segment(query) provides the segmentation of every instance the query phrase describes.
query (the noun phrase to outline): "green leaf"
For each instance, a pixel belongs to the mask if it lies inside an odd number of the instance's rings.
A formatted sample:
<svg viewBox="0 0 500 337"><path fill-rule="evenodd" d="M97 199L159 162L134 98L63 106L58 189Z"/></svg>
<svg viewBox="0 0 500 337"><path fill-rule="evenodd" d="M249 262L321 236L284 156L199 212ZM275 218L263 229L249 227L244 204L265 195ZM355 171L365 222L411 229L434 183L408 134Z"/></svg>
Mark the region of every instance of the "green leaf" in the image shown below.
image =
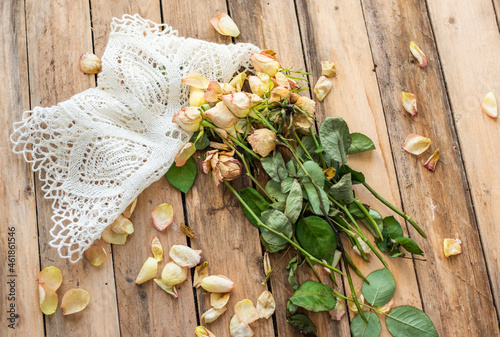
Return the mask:
<svg viewBox="0 0 500 337"><path fill-rule="evenodd" d="M388 253L389 257L394 258L396 258L402 256L403 256L404 258L405 254L404 252L400 252L400 247L399 243L395 242L397 243L392 243L392 245L390 245L390 250Z"/></svg>
<svg viewBox="0 0 500 337"><path fill-rule="evenodd" d="M284 178L288 177L288 171L286 170L284 161L282 156L280 152L275 152L274 155L269 156L261 158L261 162L264 169L271 179L277 182L281 182Z"/></svg>
<svg viewBox="0 0 500 337"><path fill-rule="evenodd" d="M383 219L383 228L382 233L384 237L388 237L392 239L395 239L404 235L403 230L401 226L397 220L392 216L390 216Z"/></svg>
<svg viewBox="0 0 500 337"><path fill-rule="evenodd" d="M325 176L322 169L321 168L318 164L312 161L306 161L303 165L305 169L319 188L323 188L325 183ZM310 180L306 177L305 171L300 168L298 172L298 177L302 177L302 181L306 180L306 181Z"/></svg>
<svg viewBox="0 0 500 337"><path fill-rule="evenodd" d="M386 304L393 297L396 287L395 281L391 273L387 268L383 268L375 271L369 274L366 278L370 284L364 282L362 288L362 292L367 302L376 307L382 306Z"/></svg>
<svg viewBox="0 0 500 337"><path fill-rule="evenodd" d="M297 239L302 247L313 256L319 259L331 260L331 258L335 255L335 251L337 247L337 239L333 230L325 220L316 216L312 216L305 218L301 218L297 224L296 235L297 233Z"/></svg>
<svg viewBox="0 0 500 337"><path fill-rule="evenodd" d="M281 212L277 210L273 209L269 209L261 213L261 219L264 224L273 229L285 235L286 237L291 238L293 234L293 229L292 225L286 216ZM275 246L280 246L284 245L288 243L285 239L271 232L266 229L261 227L262 237L263 240L268 243Z"/></svg>
<svg viewBox="0 0 500 337"><path fill-rule="evenodd" d="M360 133L352 133L350 134L352 142L352 143L350 147L348 148L347 153L349 155L355 154L363 152L370 151L375 149L375 146L371 139L365 135Z"/></svg>
<svg viewBox="0 0 500 337"><path fill-rule="evenodd" d="M318 215L323 215L321 208L320 198L319 198L317 190L311 182L303 182L303 186L307 195L307 199L309 200L312 212ZM328 214L330 206L330 202L326 193L323 189L319 189L323 203L324 208L326 213Z"/></svg>
<svg viewBox="0 0 500 337"><path fill-rule="evenodd" d="M380 214L380 213L373 209L369 209L369 213L373 219L376 223L381 233L383 230L383 218ZM377 238L378 234L373 227L373 226L367 218L360 220L371 233L373 236Z"/></svg>
<svg viewBox="0 0 500 337"><path fill-rule="evenodd" d="M290 299L292 303L307 310L314 312L327 311L331 310L335 307L337 300L335 296L332 288L327 285L320 283L314 281L308 280L301 285L294 293Z"/></svg>
<svg viewBox="0 0 500 337"><path fill-rule="evenodd" d="M301 334L305 335L307 337L317 337L317 331L315 326L313 322L306 316L302 314L297 314L287 319L287 323L299 330Z"/></svg>
<svg viewBox="0 0 500 337"><path fill-rule="evenodd" d="M174 163L170 168L165 175L170 184L178 189L183 193L187 193L192 186L195 180L197 173L197 167L195 161L191 156L183 166L177 167Z"/></svg>
<svg viewBox="0 0 500 337"><path fill-rule="evenodd" d="M292 158L291 160L286 163L286 169L294 176L296 176L297 175L296 164L295 160Z"/></svg>
<svg viewBox="0 0 500 337"><path fill-rule="evenodd" d="M247 204L254 214L260 217L261 213L269 208L270 203L268 201L264 196L255 189L250 187L246 187L240 191L240 195L245 202ZM254 226L259 227L257 220L255 219L245 207L242 207L243 211L249 220Z"/></svg>
<svg viewBox="0 0 500 337"><path fill-rule="evenodd" d="M265 187L265 191L278 202L285 202L286 200L286 196L285 194L281 192L281 184L273 180L269 180L266 185Z"/></svg>
<svg viewBox="0 0 500 337"><path fill-rule="evenodd" d="M286 308L287 312L291 315L295 315L299 308L299 307L295 305L289 300L288 299L286 306ZM297 287L298 289L298 284ZM294 289L296 289L295 287Z"/></svg>
<svg viewBox="0 0 500 337"><path fill-rule="evenodd" d="M197 150L203 150L209 146L210 142L208 135L206 132L204 132L202 137L195 144L195 146ZM195 132L191 138L190 142L194 142L197 138L199 134L199 132L201 132L203 131L200 131L196 132Z"/></svg>
<svg viewBox="0 0 500 337"><path fill-rule="evenodd" d="M351 323L350 329L353 337L378 337L381 332L381 324L379 319L377 315L373 312L364 312L368 322L365 322L359 314L354 317Z"/></svg>
<svg viewBox="0 0 500 337"><path fill-rule="evenodd" d="M344 174L351 173L351 178L353 185L356 184L360 184L365 182L365 178L363 174L363 173L360 172L352 169L352 168L347 165L343 165L343 166L337 169L337 173L336 177L337 181L340 177L344 175Z"/></svg>
<svg viewBox="0 0 500 337"><path fill-rule="evenodd" d="M262 244L265 250L270 253L275 253L281 251L287 247L288 245L288 243L280 245L274 245L267 242L263 239L262 235L261 234L260 239Z"/></svg>
<svg viewBox="0 0 500 337"><path fill-rule="evenodd" d="M301 186L298 181L294 179L287 198L286 201L286 207L284 213L293 225L296 222L301 212L303 199Z"/></svg>
<svg viewBox="0 0 500 337"><path fill-rule="evenodd" d="M293 183L294 183L295 179L291 177L287 177L289 178L285 178L281 183L281 192L284 193L288 193L292 187Z"/></svg>
<svg viewBox="0 0 500 337"><path fill-rule="evenodd" d="M299 257L295 256L289 262L286 269L288 274L288 280L290 285L294 290L298 289L299 285L299 283L297 282L295 274L297 269L299 266L298 262L298 258Z"/></svg>
<svg viewBox="0 0 500 337"><path fill-rule="evenodd" d="M339 117L327 117L319 127L319 134L320 140L327 154L336 161L343 164L347 163L347 151L352 142L348 127L345 121Z"/></svg>
<svg viewBox="0 0 500 337"><path fill-rule="evenodd" d="M394 238L395 242L396 241L406 250L411 253L417 255L424 255L423 252L415 241L410 238L404 237Z"/></svg>
<svg viewBox="0 0 500 337"><path fill-rule="evenodd" d="M349 173L342 176L340 180L330 188L329 194L338 201L345 204L349 204L354 201L354 197L352 189L351 174Z"/></svg>
<svg viewBox="0 0 500 337"><path fill-rule="evenodd" d="M391 310L386 320L387 327L389 331L393 336L418 337L438 337L438 334L430 318L422 311L414 307L405 305L397 307Z"/></svg>
<svg viewBox="0 0 500 337"><path fill-rule="evenodd" d="M353 203L352 203L348 205L348 210L354 218L354 219L358 220L366 218L365 214L361 211L357 205Z"/></svg>
<svg viewBox="0 0 500 337"><path fill-rule="evenodd" d="M272 208L278 210L282 212L285 212L286 204L286 202L275 202L268 205Z"/></svg>
<svg viewBox="0 0 500 337"><path fill-rule="evenodd" d="M315 152L316 150L316 146L312 137L310 136L305 136L303 137L302 137L301 141L305 148L308 152L313 158L313 159L318 156ZM306 160L308 159L303 150L301 146L297 146L297 154L302 158Z"/></svg>

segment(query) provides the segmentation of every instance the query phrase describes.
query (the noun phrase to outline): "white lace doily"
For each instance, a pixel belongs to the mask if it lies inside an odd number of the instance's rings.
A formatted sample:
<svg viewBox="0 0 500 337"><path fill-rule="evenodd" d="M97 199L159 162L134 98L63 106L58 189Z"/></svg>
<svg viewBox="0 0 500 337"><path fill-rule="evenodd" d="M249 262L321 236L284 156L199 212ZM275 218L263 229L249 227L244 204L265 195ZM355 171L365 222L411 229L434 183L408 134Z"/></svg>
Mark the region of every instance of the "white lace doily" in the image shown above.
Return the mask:
<svg viewBox="0 0 500 337"><path fill-rule="evenodd" d="M15 153L23 154L25 158L39 174L46 198L53 199L53 227L50 232L53 237L49 244L58 250L59 255L74 262L78 261L83 253L145 188L164 175L172 163L175 155L191 136L172 123L172 115L188 104L189 87L180 84L183 77L192 72L197 72L212 80L227 83L238 70L250 68L250 54L259 50L256 46L249 44L222 45L194 39L178 37L177 32L167 25L158 25L137 15L124 15L122 19L113 19L108 44L102 59L102 71L98 77L98 86L80 93L68 100L50 108L37 107L24 113L23 120L14 124L14 132L11 137Z"/></svg>

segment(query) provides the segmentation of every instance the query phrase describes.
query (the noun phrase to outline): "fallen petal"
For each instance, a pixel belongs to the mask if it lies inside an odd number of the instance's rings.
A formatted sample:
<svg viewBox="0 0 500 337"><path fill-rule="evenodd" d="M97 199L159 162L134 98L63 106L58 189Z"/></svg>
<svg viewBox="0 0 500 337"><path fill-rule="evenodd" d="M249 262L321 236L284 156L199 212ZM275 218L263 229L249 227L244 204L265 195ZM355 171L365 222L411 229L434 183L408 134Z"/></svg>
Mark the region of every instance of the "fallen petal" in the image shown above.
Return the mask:
<svg viewBox="0 0 500 337"><path fill-rule="evenodd" d="M201 316L201 320L203 323L204 324L208 324L213 322L225 312L228 309L224 307L219 309L213 308L211 308L207 311Z"/></svg>
<svg viewBox="0 0 500 337"><path fill-rule="evenodd" d="M444 242L444 255L447 257L454 255L457 255L462 253L461 241L457 239L451 239L445 238L443 244Z"/></svg>
<svg viewBox="0 0 500 337"><path fill-rule="evenodd" d="M61 309L64 315L76 313L81 311L85 309L89 303L90 297L88 292L82 289L78 288L74 288L67 291L64 295L61 302Z"/></svg>
<svg viewBox="0 0 500 337"><path fill-rule="evenodd" d="M117 234L124 234L128 235L133 233L134 231L134 227L132 222L127 218L122 215L119 215L117 219L109 226L112 231Z"/></svg>
<svg viewBox="0 0 500 337"><path fill-rule="evenodd" d="M222 96L222 89L219 83L215 81L210 81L210 83L207 90L204 94L204 99L208 102L215 103L219 101L221 96Z"/></svg>
<svg viewBox="0 0 500 337"><path fill-rule="evenodd" d="M166 229L173 221L173 208L170 204L162 203L154 208L151 213L153 222L153 225L157 230L162 231Z"/></svg>
<svg viewBox="0 0 500 337"><path fill-rule="evenodd" d="M223 13L216 15L214 18L210 19L210 22L215 29L222 35L237 37L240 33L240 32L237 26L234 22L228 15L227 13Z"/></svg>
<svg viewBox="0 0 500 337"><path fill-rule="evenodd" d="M100 58L95 55L89 52L85 52L80 58L79 63L81 71L86 74L96 74L100 72L102 68L102 64Z"/></svg>
<svg viewBox="0 0 500 337"><path fill-rule="evenodd" d="M193 287L197 288L202 285L201 284L202 280L209 275L208 272L208 261L205 261L200 265L195 268L195 270L193 280Z"/></svg>
<svg viewBox="0 0 500 337"><path fill-rule="evenodd" d="M394 298L390 298L392 299L387 303L385 305L378 307L374 307L377 309L381 311L386 314L388 314L392 309L393 304L394 306Z"/></svg>
<svg viewBox="0 0 500 337"><path fill-rule="evenodd" d="M210 296L210 303L212 307L216 309L220 309L226 306L227 302L228 302L230 297L230 293L211 293Z"/></svg>
<svg viewBox="0 0 500 337"><path fill-rule="evenodd" d="M196 151L196 147L194 143L189 142L184 145L184 146L181 150L175 157L174 161L175 161L177 167L180 167L184 165L187 161Z"/></svg>
<svg viewBox="0 0 500 337"><path fill-rule="evenodd" d="M334 62L328 61L321 61L322 73L322 75L329 77L336 77L337 74Z"/></svg>
<svg viewBox="0 0 500 337"><path fill-rule="evenodd" d="M359 303L362 304L364 303L364 297L362 294L362 286L360 285L358 286L356 286L354 290L355 290L356 296L358 300ZM347 301L349 309L353 312L358 312L358 311L354 302L350 301ZM353 299L352 292L349 292L348 296L346 296L350 299Z"/></svg>
<svg viewBox="0 0 500 337"><path fill-rule="evenodd" d="M232 291L234 287L234 282L224 276L220 275L214 276L216 275L212 275L206 277L202 279L200 284L202 288L209 292L216 293L226 293Z"/></svg>
<svg viewBox="0 0 500 337"><path fill-rule="evenodd" d="M87 259L92 265L96 266L100 266L107 258L107 254L104 248L103 247L99 245L93 244L85 251L85 255Z"/></svg>
<svg viewBox="0 0 500 337"><path fill-rule="evenodd" d="M410 43L410 50L412 54L417 60L419 63L419 67L423 67L422 68L427 66L427 60L426 56L416 44L412 41Z"/></svg>
<svg viewBox="0 0 500 337"><path fill-rule="evenodd" d="M324 76L321 76L316 84L314 88L314 92L316 96L317 99L321 102L323 101L326 96L330 91L332 87L333 83Z"/></svg>
<svg viewBox="0 0 500 337"><path fill-rule="evenodd" d="M231 319L230 324L230 332L231 336L236 337L250 337L254 335L254 334L251 328L244 322L240 322L235 314Z"/></svg>
<svg viewBox="0 0 500 337"><path fill-rule="evenodd" d="M365 254L371 254L372 252L371 248L368 245L368 244L359 237L358 238L358 242ZM354 252L361 256L362 255L357 246L353 246L353 250L356 251Z"/></svg>
<svg viewBox="0 0 500 337"><path fill-rule="evenodd" d="M161 243L157 237L155 236L154 235L150 242L151 250L154 258L159 262L161 262L163 259L163 249Z"/></svg>
<svg viewBox="0 0 500 337"><path fill-rule="evenodd" d="M167 263L164 267L162 271L161 277L163 283L169 286L174 286L183 282L187 279L188 273L188 268L178 266L175 262L172 261Z"/></svg>
<svg viewBox="0 0 500 337"><path fill-rule="evenodd" d="M205 90L207 89L210 82L205 77L198 73L191 73L184 77L181 81L181 83L200 89Z"/></svg>
<svg viewBox="0 0 500 337"><path fill-rule="evenodd" d="M136 284L141 284L155 277L157 273L158 264L158 260L156 258L152 257L148 257L148 258L143 265L135 281Z"/></svg>
<svg viewBox="0 0 500 337"><path fill-rule="evenodd" d="M39 283L39 294L40 308L43 314L47 315L51 315L56 311L58 303L58 297L54 290L46 284L42 282L43 283Z"/></svg>
<svg viewBox="0 0 500 337"><path fill-rule="evenodd" d="M206 328L202 326L198 326L195 330L195 333L197 337L216 337L211 331Z"/></svg>
<svg viewBox="0 0 500 337"><path fill-rule="evenodd" d="M169 255L174 262L180 266L190 268L194 267L198 265L201 259L201 251L196 251L189 247L184 245L173 245L170 250Z"/></svg>
<svg viewBox="0 0 500 337"><path fill-rule="evenodd" d="M114 232L111 228L111 224L110 226L106 227L101 234L101 238L107 243L118 245L122 245L125 244L128 236L128 234L118 234Z"/></svg>
<svg viewBox="0 0 500 337"><path fill-rule="evenodd" d="M245 322L246 324L250 324L259 319L260 318L259 314L252 301L248 299L245 299L240 301L235 304L235 313L237 317L240 322Z"/></svg>
<svg viewBox="0 0 500 337"><path fill-rule="evenodd" d="M191 238L195 238L196 236L194 232L190 226L187 226L183 223L181 223L180 227L182 231L187 237Z"/></svg>
<svg viewBox="0 0 500 337"><path fill-rule="evenodd" d="M60 286L62 282L62 275L61 271L57 268L53 266L49 266L45 268L38 274L38 281L40 284L43 283L47 286L54 291L58 291L57 290Z"/></svg>
<svg viewBox="0 0 500 337"><path fill-rule="evenodd" d="M259 297L257 303L257 307L256 309L258 313L260 318L265 318L267 319L273 315L275 311L275 301L273 296L271 292L268 291L264 291Z"/></svg>
<svg viewBox="0 0 500 337"><path fill-rule="evenodd" d="M426 151L429 147L431 143L431 139L422 136L417 134L409 134L407 137L403 146L403 149L410 153L414 155L419 155Z"/></svg>
<svg viewBox="0 0 500 337"><path fill-rule="evenodd" d="M137 202L137 198L123 211L122 215L126 218L130 218L135 209Z"/></svg>
<svg viewBox="0 0 500 337"><path fill-rule="evenodd" d="M164 283L163 282L161 279L154 279L154 282L163 290L167 293L171 295L176 299L179 297L176 289L175 286L169 286Z"/></svg>
<svg viewBox="0 0 500 337"><path fill-rule="evenodd" d="M271 264L270 260L269 253L266 251L264 254L263 262L264 270L266 276L273 271L272 270Z"/></svg>
<svg viewBox="0 0 500 337"><path fill-rule="evenodd" d="M430 156L424 164L425 167L430 170L434 172L435 170L435 168L439 159L439 155L440 155L439 149L436 149L434 153Z"/></svg>
<svg viewBox="0 0 500 337"><path fill-rule="evenodd" d="M203 105L208 103L204 97L205 93L202 89L197 88L193 86L190 87L189 105L193 107L199 107Z"/></svg>
<svg viewBox="0 0 500 337"><path fill-rule="evenodd" d="M496 98L493 92L489 92L485 97L482 103L482 111L488 116L492 118L498 118L498 114Z"/></svg>
<svg viewBox="0 0 500 337"><path fill-rule="evenodd" d="M417 107L417 103L416 98L412 93L402 92L401 97L404 109L413 116L417 115L418 114Z"/></svg>
<svg viewBox="0 0 500 337"><path fill-rule="evenodd" d="M345 300L343 299L337 298L337 303L335 307L329 312L332 319L338 321L340 320L345 313L346 311Z"/></svg>

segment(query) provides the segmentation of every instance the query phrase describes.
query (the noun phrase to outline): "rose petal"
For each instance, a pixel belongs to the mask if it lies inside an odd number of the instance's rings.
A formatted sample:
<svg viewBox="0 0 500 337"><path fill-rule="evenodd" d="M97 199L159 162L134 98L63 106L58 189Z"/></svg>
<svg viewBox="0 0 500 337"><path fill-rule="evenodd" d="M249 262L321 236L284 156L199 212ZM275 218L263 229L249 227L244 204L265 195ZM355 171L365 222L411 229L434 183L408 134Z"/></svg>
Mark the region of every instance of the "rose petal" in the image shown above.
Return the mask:
<svg viewBox="0 0 500 337"><path fill-rule="evenodd" d="M266 251L264 254L263 263L264 271L266 276L273 271L272 270L271 264L270 260L269 253Z"/></svg>
<svg viewBox="0 0 500 337"><path fill-rule="evenodd" d="M417 107L417 103L416 98L412 93L402 92L401 97L404 109L413 116L417 115L418 114Z"/></svg>
<svg viewBox="0 0 500 337"><path fill-rule="evenodd" d="M234 22L228 15L227 13L223 13L216 15L214 18L210 19L210 22L215 29L222 35L234 37L237 37L240 33L240 32L237 26Z"/></svg>
<svg viewBox="0 0 500 337"><path fill-rule="evenodd" d="M346 311L345 300L343 299L337 298L337 303L335 307L329 312L332 319L338 321L340 320L345 313Z"/></svg>
<svg viewBox="0 0 500 337"><path fill-rule="evenodd" d="M245 299L240 301L235 304L235 313L237 317L240 322L245 322L246 324L250 324L259 319L260 318L259 314L252 301L248 299Z"/></svg>
<svg viewBox="0 0 500 337"><path fill-rule="evenodd" d="M204 98L205 92L201 89L191 86L190 88L189 105L193 107L199 107L207 103L206 99Z"/></svg>
<svg viewBox="0 0 500 337"><path fill-rule="evenodd" d="M219 83L215 81L210 81L210 83L207 90L204 94L204 99L208 102L215 103L219 101L221 96L222 96L222 89Z"/></svg>
<svg viewBox="0 0 500 337"><path fill-rule="evenodd" d="M174 286L185 281L187 278L188 273L188 269L183 267L178 266L175 262L171 261L166 264L163 269L161 274L162 282L169 286Z"/></svg>
<svg viewBox="0 0 500 337"><path fill-rule="evenodd" d="M39 294L40 308L43 314L47 315L51 315L56 311L58 303L58 297L54 290L46 284L42 282L43 283L39 283Z"/></svg>
<svg viewBox="0 0 500 337"><path fill-rule="evenodd" d="M231 149L228 145L223 143L213 142L211 140L210 145L211 148L222 150L225 151L231 151Z"/></svg>
<svg viewBox="0 0 500 337"><path fill-rule="evenodd" d="M134 227L132 222L127 218L122 215L119 215L117 219L109 226L112 231L117 234L126 234L128 235L133 233L134 231Z"/></svg>
<svg viewBox="0 0 500 337"><path fill-rule="evenodd" d="M225 312L228 309L224 307L219 309L213 308L211 308L207 311L201 316L201 320L203 323L204 324L208 324L213 322Z"/></svg>
<svg viewBox="0 0 500 337"><path fill-rule="evenodd" d="M267 319L273 315L275 311L275 301L273 296L271 292L267 291L264 291L259 297L257 303L257 307L256 309L258 313L260 318L265 318Z"/></svg>
<svg viewBox="0 0 500 337"><path fill-rule="evenodd" d="M230 293L211 293L210 296L210 303L212 307L216 309L220 309L224 307L227 303L228 302L230 297Z"/></svg>
<svg viewBox="0 0 500 337"><path fill-rule="evenodd" d="M192 268L199 264L201 257L201 251L196 251L191 248L187 246L181 245L173 245L170 250L169 255L173 261L177 264L182 267Z"/></svg>
<svg viewBox="0 0 500 337"><path fill-rule="evenodd" d="M53 266L49 266L45 268L38 274L38 281L41 285L42 282L54 291L58 291L57 290L60 286L62 282L62 275L61 271L57 268Z"/></svg>
<svg viewBox="0 0 500 337"><path fill-rule="evenodd" d="M196 147L194 143L189 142L184 145L184 146L181 150L175 157L174 161L175 161L177 167L180 167L184 165L187 161L196 151Z"/></svg>
<svg viewBox="0 0 500 337"><path fill-rule="evenodd" d="M158 267L158 261L156 258L152 257L148 257L148 258L143 265L135 281L136 284L141 284L149 280L154 278L156 276Z"/></svg>
<svg viewBox="0 0 500 337"><path fill-rule="evenodd" d="M157 237L155 236L153 236L150 242L151 250L154 258L159 262L163 260L163 249L161 243Z"/></svg>
<svg viewBox="0 0 500 337"><path fill-rule="evenodd" d="M95 55L89 52L87 52L82 55L81 56L79 60L79 65L82 72L86 74L95 74L100 72L102 68L102 64L100 58Z"/></svg>
<svg viewBox="0 0 500 337"><path fill-rule="evenodd" d="M454 255L457 255L462 253L461 241L457 239L450 239L446 238L443 243L444 245L444 255L447 257Z"/></svg>
<svg viewBox="0 0 500 337"><path fill-rule="evenodd" d="M125 244L128 236L128 234L118 234L113 231L112 231L110 226L109 226L105 228L101 234L101 238L107 243L118 245L122 245Z"/></svg>
<svg viewBox="0 0 500 337"><path fill-rule="evenodd" d="M281 73L282 72L277 72L274 79L276 87L282 87L287 89L291 89L291 86L288 79L285 74Z"/></svg>
<svg viewBox="0 0 500 337"><path fill-rule="evenodd" d="M100 266L107 258L107 254L104 248L103 247L99 245L93 244L85 251L85 255L87 259L92 265L96 266Z"/></svg>
<svg viewBox="0 0 500 337"><path fill-rule="evenodd" d="M206 90L207 89L209 84L209 80L205 78L205 77L198 73L191 73L184 77L181 81L181 83L200 89Z"/></svg>
<svg viewBox="0 0 500 337"><path fill-rule="evenodd" d="M230 332L231 336L236 337L250 337L254 335L254 334L251 328L244 322L240 322L235 314L231 319L230 324Z"/></svg>
<svg viewBox="0 0 500 337"><path fill-rule="evenodd" d="M234 282L222 275L212 275L206 277L202 279L200 284L202 288L209 292L216 293L226 293L232 291L234 287Z"/></svg>
<svg viewBox="0 0 500 337"><path fill-rule="evenodd" d="M82 289L78 288L74 288L67 291L64 295L61 302L61 309L64 315L76 313L81 311L85 309L89 303L90 297L88 292Z"/></svg>
<svg viewBox="0 0 500 337"><path fill-rule="evenodd" d="M211 331L206 328L202 326L198 326L195 330L195 333L197 337L216 337Z"/></svg>
<svg viewBox="0 0 500 337"><path fill-rule="evenodd" d="M358 242L365 254L371 254L372 252L371 248L368 245L368 244L359 237L358 238ZM357 246L353 246L353 250L356 251L354 252L361 256L362 255L358 247Z"/></svg>
<svg viewBox="0 0 500 337"><path fill-rule="evenodd" d="M337 74L334 62L328 61L321 61L322 73L322 75L329 77L336 77Z"/></svg>
<svg viewBox="0 0 500 337"><path fill-rule="evenodd" d="M417 134L409 134L407 137L403 146L403 149L410 153L414 155L419 155L426 151L429 147L431 143L431 139L422 136Z"/></svg>
<svg viewBox="0 0 500 337"><path fill-rule="evenodd" d="M316 96L317 99L321 102L323 101L326 96L330 91L333 85L331 81L326 78L325 76L321 76L317 82L314 88L314 92Z"/></svg>
<svg viewBox="0 0 500 337"><path fill-rule="evenodd" d="M229 85L235 89L237 91L241 91L242 88L246 79L247 75L246 73L240 73L234 77L229 83Z"/></svg>
<svg viewBox="0 0 500 337"><path fill-rule="evenodd" d="M423 67L422 68L427 66L427 60L426 56L416 44L412 41L410 43L410 50L412 54L419 62L419 67Z"/></svg>
<svg viewBox="0 0 500 337"><path fill-rule="evenodd" d="M166 229L173 221L173 208L170 204L162 203L154 208L151 213L153 222L153 225L157 230L162 231Z"/></svg>
<svg viewBox="0 0 500 337"><path fill-rule="evenodd" d="M377 309L381 311L386 314L388 314L392 309L393 304L394 306L394 298L390 298L392 299L387 303L385 305L378 307L374 307Z"/></svg>
<svg viewBox="0 0 500 337"><path fill-rule="evenodd" d="M163 283L161 279L154 279L154 282L163 290L167 293L171 295L176 299L179 297L176 289L175 286L169 286L164 283Z"/></svg>
<svg viewBox="0 0 500 337"><path fill-rule="evenodd" d="M328 167L327 169L323 171L324 174L327 179L328 180L332 180L334 177L336 173L336 169L332 167Z"/></svg>
<svg viewBox="0 0 500 337"><path fill-rule="evenodd" d="M440 155L439 149L436 149L434 153L430 156L424 164L425 167L430 170L434 172L435 170L435 168L439 159L439 155Z"/></svg>
<svg viewBox="0 0 500 337"><path fill-rule="evenodd" d="M180 227L182 231L187 237L191 238L195 238L196 236L194 232L190 226L187 226L183 223L181 223Z"/></svg>
<svg viewBox="0 0 500 337"><path fill-rule="evenodd" d="M498 118L498 112L496 98L493 92L489 92L485 97L482 103L482 111L488 116L492 118Z"/></svg>
<svg viewBox="0 0 500 337"><path fill-rule="evenodd" d="M360 285L358 286L356 286L354 290L355 290L356 296L358 300L359 303L364 303L364 297L362 293L362 286ZM347 301L349 309L353 312L358 312L358 311L354 302L350 301ZM348 298L351 299L353 298L352 294L353 293L349 291Z"/></svg>
<svg viewBox="0 0 500 337"><path fill-rule="evenodd" d="M209 275L208 272L208 261L205 261L200 265L195 268L193 280L193 287L197 288L202 285L201 284L202 280Z"/></svg>
<svg viewBox="0 0 500 337"><path fill-rule="evenodd" d="M135 209L137 202L137 198L123 211L122 215L126 218L130 218Z"/></svg>

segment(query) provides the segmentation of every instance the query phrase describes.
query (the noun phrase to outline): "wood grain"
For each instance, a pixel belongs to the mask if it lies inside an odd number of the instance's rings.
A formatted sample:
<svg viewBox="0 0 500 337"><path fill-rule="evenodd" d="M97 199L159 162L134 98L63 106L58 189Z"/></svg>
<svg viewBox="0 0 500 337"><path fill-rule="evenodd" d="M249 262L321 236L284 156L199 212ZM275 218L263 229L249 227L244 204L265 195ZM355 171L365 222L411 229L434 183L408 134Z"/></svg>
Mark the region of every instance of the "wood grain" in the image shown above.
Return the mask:
<svg viewBox="0 0 500 337"><path fill-rule="evenodd" d="M94 77L85 75L79 70L78 61L81 54L92 49L89 3L83 0L67 2L63 5L55 1L26 1L26 19L29 23L27 33L29 60L29 69L32 106L49 106L69 98L73 95L95 85ZM40 251L42 268L51 265L58 267L63 272L63 283L58 293L60 299L66 291L76 287L85 289L89 292L91 300L86 310L76 314L64 317L59 309L55 314L45 317L46 334L52 336L107 336L116 335L119 331L112 258L108 256L108 261L98 268L91 265L84 259L75 265L59 257L56 250L47 246L51 238L49 231L53 224L50 218L52 214L51 202L43 198L40 182L37 178L36 189ZM110 252L110 246L106 245L106 250Z"/></svg>
<svg viewBox="0 0 500 337"><path fill-rule="evenodd" d="M29 94L24 4L18 1L1 1L0 6L0 46L5 49L0 54L0 71L3 75L3 79L0 83L0 121L3 126L0 130L1 159L0 164L0 192L2 199L0 206L3 222L0 228L0 260L2 264L0 268L0 290L1 330L3 336L17 336L21 335L44 336L43 316L39 310L37 278L39 267L36 212L33 175L29 166L22 157L13 153L9 138L12 131L12 124L22 118L22 112L29 109ZM8 229L14 227L13 231Z"/></svg>
<svg viewBox="0 0 500 337"><path fill-rule="evenodd" d="M416 261L415 265L420 285L421 294L425 311L432 319L441 336L466 335L474 336L494 335L499 331L479 235L462 163L461 154L447 97L431 27L427 16L425 3L418 1L392 1L363 0L367 21L367 26L375 62L377 66L377 74L397 171L400 178L401 194L406 211L420 223L428 234L428 240L422 240L414 230L410 230L412 238L416 239L426 253L426 262ZM400 149L408 133L417 133L432 138L431 149L420 157L413 156ZM442 252L443 238L454 238L456 234L463 241L464 253L456 257L446 258ZM402 91L413 92L417 97L419 113L413 118L402 109L400 97ZM415 41L428 57L429 65L425 68L419 68L409 51L410 40ZM436 148L440 149L441 159L435 172L428 171L422 164ZM481 320L475 318L475 312L483 312ZM477 118L483 118L478 104ZM457 82L454 78L447 85L454 86ZM440 290L436 297L436 289ZM442 63L446 67L447 61Z"/></svg>

